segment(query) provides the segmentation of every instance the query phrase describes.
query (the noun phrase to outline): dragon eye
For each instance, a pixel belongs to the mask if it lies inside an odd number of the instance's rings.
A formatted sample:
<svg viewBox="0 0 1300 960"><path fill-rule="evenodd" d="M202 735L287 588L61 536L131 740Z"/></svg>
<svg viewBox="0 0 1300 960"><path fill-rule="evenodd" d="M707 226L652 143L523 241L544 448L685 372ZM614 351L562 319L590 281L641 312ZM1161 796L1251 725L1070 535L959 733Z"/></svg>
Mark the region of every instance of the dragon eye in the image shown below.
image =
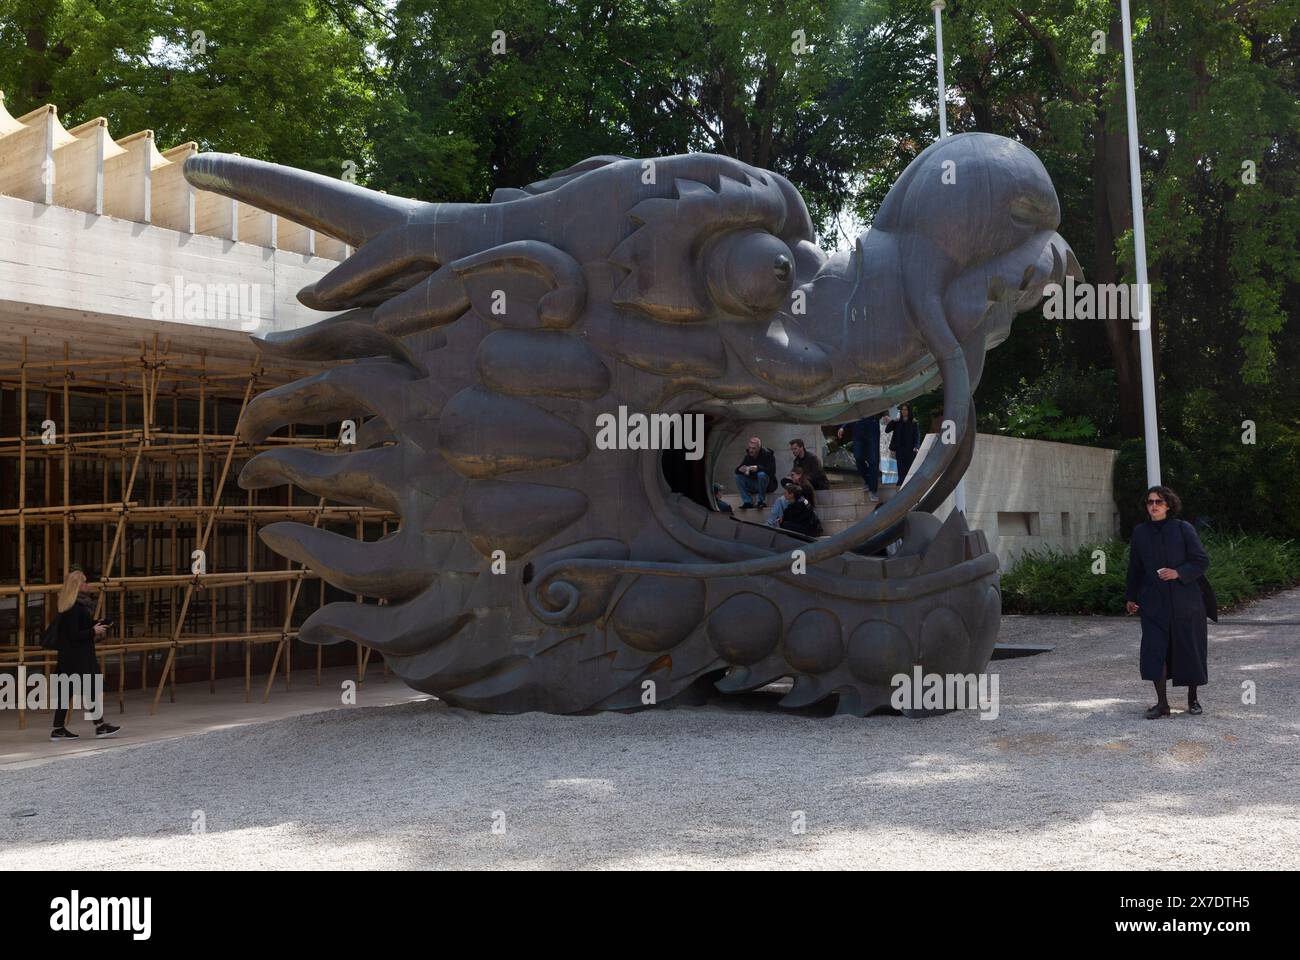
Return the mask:
<svg viewBox="0 0 1300 960"><path fill-rule="evenodd" d="M793 279L793 258L787 245L772 234L758 229L725 234L713 240L704 253L705 272L710 294L717 305L733 313L754 314L770 311L782 305L789 295Z"/></svg>
<svg viewBox="0 0 1300 960"><path fill-rule="evenodd" d="M1015 197L1009 204L1010 216L1013 222L1022 227L1030 229L1051 229L1059 220L1059 211L1053 209L1053 205L1046 200L1027 194Z"/></svg>

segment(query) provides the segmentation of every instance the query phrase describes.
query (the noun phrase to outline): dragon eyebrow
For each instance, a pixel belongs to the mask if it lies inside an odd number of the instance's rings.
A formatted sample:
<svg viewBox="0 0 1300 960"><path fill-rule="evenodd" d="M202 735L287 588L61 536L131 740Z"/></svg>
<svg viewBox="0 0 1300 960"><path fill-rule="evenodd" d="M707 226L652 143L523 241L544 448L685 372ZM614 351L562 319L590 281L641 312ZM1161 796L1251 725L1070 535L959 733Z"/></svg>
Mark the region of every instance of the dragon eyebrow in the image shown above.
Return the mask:
<svg viewBox="0 0 1300 960"><path fill-rule="evenodd" d="M721 226L729 229L760 228L778 235L786 222L786 200L779 186L770 180L742 172L743 180L727 171L718 172L718 189L696 179L678 177L672 182L676 197L651 197L636 204L628 213L635 229L610 253L610 262L628 272L612 296L614 304L636 308L661 319L684 321L704 319L712 310L692 284L681 284L680 277L694 274L695 240L704 232Z"/></svg>

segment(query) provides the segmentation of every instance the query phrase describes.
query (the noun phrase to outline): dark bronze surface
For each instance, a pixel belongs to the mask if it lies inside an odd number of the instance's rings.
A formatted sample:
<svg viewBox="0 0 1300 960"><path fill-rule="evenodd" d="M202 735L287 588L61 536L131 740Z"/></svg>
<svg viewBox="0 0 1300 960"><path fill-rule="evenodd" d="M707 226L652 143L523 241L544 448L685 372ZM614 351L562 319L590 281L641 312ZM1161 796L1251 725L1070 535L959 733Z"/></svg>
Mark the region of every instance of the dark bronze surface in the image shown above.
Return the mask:
<svg viewBox="0 0 1300 960"><path fill-rule="evenodd" d="M333 500L392 508L403 518L398 532L371 544L296 524L271 524L262 536L278 553L309 564L332 584L388 603L331 603L310 616L301 633L308 642L360 641L382 651L405 682L460 706L495 712L617 710L667 700L700 678L724 671L718 689L741 692L789 675L796 681L784 704L801 707L835 694L841 712L864 714L887 706L895 674L980 672L988 664L1001 615L997 558L956 511L942 525L933 515L969 464L975 433L973 394L987 349L1007 338L1014 315L1038 304L1045 285L1080 271L1057 227L1059 204L1045 169L1028 148L991 134L961 134L933 144L908 167L853 250L828 257L817 247L805 205L788 180L723 156L696 154L644 160L599 156L521 190L499 190L490 204L428 204L389 196L316 175L236 156L202 154L186 160L185 175L198 187L239 199L354 244L355 253L299 296L307 306L339 313L312 326L264 338L264 349L287 358L340 360L330 371L258 396L240 427L254 441L287 424L357 420L358 447L338 455L292 449L265 452L245 466L240 485L258 489L289 482ZM936 444L889 503L836 535L811 542L709 510L667 487L658 450L602 449L596 441L601 414L709 414L708 475L728 484L732 463L715 463L722 441L755 419L828 424L870 415L940 384L953 442ZM902 536L894 556L866 556Z"/></svg>

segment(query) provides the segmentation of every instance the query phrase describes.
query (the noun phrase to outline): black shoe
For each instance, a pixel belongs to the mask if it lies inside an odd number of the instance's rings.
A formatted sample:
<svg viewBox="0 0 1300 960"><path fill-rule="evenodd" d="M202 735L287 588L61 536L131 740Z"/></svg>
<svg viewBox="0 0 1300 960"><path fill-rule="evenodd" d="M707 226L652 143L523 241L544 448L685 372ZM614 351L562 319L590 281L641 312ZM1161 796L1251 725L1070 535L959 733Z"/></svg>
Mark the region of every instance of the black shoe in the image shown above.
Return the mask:
<svg viewBox="0 0 1300 960"><path fill-rule="evenodd" d="M120 726L114 725L110 723L104 723L96 727L95 735L97 739L111 738L117 735L120 730Z"/></svg>
<svg viewBox="0 0 1300 960"><path fill-rule="evenodd" d="M1169 716L1171 712L1168 704L1159 704L1159 703L1149 708L1145 713L1145 719L1154 719Z"/></svg>
<svg viewBox="0 0 1300 960"><path fill-rule="evenodd" d="M767 505L764 500L760 500L756 505L757 509L765 509Z"/></svg>
<svg viewBox="0 0 1300 960"><path fill-rule="evenodd" d="M1191 715L1198 716L1202 714L1203 710L1199 701L1191 701L1189 704L1186 712Z"/></svg>
<svg viewBox="0 0 1300 960"><path fill-rule="evenodd" d="M49 738L51 742L55 742L62 741L79 739L79 735L75 734L64 727L53 728Z"/></svg>
<svg viewBox="0 0 1300 960"><path fill-rule="evenodd" d="M746 502L741 504L739 509L744 510L754 509L754 504Z"/></svg>

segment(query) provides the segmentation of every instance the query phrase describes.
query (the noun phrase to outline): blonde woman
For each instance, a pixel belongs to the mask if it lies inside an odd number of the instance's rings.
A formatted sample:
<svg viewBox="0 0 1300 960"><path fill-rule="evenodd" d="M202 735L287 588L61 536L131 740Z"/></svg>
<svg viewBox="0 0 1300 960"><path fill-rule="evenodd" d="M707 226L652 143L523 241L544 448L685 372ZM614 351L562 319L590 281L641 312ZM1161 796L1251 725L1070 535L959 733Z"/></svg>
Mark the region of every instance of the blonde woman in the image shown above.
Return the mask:
<svg viewBox="0 0 1300 960"><path fill-rule="evenodd" d="M98 673L98 662L95 652L95 642L105 636L110 622L94 619L94 596L97 585L87 580L85 573L79 567L73 566L58 595L58 615L56 627L57 673L64 675L93 675ZM59 704L54 713L54 726L49 739L53 742L75 740L79 737L66 728L68 704ZM121 728L101 719L95 729L95 736L100 739L115 736Z"/></svg>

